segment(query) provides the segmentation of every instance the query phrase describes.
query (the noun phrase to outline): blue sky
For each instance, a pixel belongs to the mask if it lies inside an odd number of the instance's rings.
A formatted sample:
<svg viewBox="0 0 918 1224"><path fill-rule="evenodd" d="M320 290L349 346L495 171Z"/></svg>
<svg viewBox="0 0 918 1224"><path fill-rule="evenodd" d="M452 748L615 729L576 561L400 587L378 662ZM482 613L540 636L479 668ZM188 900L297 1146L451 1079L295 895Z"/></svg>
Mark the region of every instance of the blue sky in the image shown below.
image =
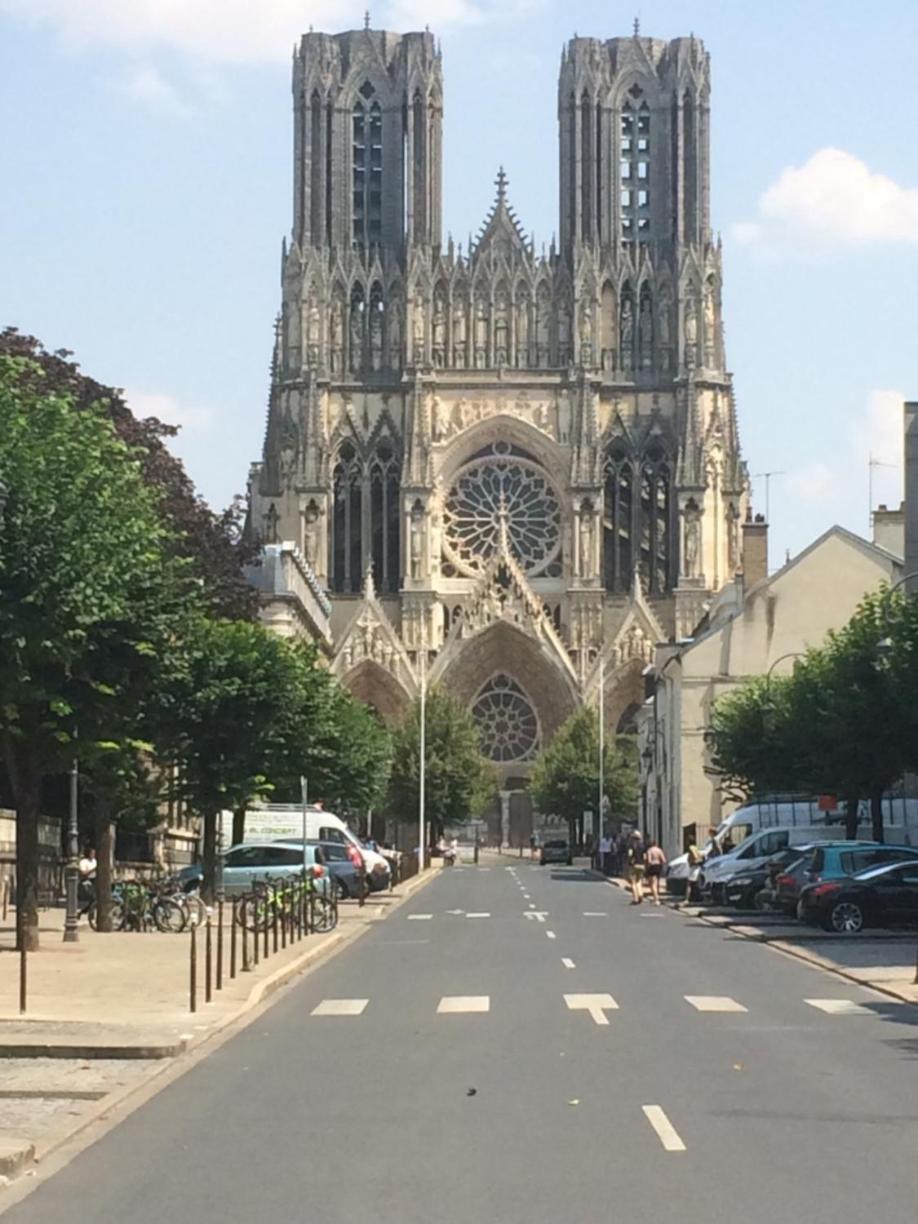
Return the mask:
<svg viewBox="0 0 918 1224"><path fill-rule="evenodd" d="M496 167L506 165L513 204L525 227L547 241L557 226L556 79L562 42L574 33L602 37L629 33L637 6L643 33L666 38L695 31L713 55L713 219L724 238L726 347L736 383L744 450L751 472L782 471L771 483L772 564L834 522L867 531L868 453L893 466L875 468L875 501L898 501L901 485L900 400L918 397L918 350L913 288L918 272L918 160L915 155L917 6L913 1L779 0L760 6L732 0L659 0L626 6L574 0L391 0L372 6L372 25L404 30L428 25L442 37L445 80L445 222L458 240L477 228L491 201ZM364 5L343 0L0 0L0 104L4 118L4 190L0 196L0 320L75 351L86 371L127 390L134 409L183 424L177 448L203 494L218 507L244 488L248 465L261 454L273 317L278 306L280 243L290 223L290 52L296 36L310 25L334 31L361 24ZM754 482L759 509L764 509L764 484Z"/></svg>

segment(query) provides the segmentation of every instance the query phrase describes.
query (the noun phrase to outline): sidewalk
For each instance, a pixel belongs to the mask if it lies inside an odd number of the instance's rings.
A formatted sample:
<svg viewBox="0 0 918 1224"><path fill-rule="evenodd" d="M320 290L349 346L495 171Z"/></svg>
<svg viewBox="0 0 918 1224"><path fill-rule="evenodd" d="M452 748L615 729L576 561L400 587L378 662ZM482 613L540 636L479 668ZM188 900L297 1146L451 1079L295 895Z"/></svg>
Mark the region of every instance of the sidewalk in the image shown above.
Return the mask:
<svg viewBox="0 0 918 1224"><path fill-rule="evenodd" d="M204 1002L205 953L203 929L198 931L198 1010L191 1014L189 991L190 934L128 933L99 934L82 922L77 945L62 943L63 910L41 912L41 950L28 956L28 1012L19 1015L19 955L9 949L11 929L0 928L0 1132L0 1185L31 1163L33 1147L39 1158L170 1064L172 1058L203 1043L253 1009L295 975L355 939L439 873L430 871L398 887L394 893L373 894L361 910L355 901L341 904L337 929L329 934L308 936L274 953L272 932L269 957L247 973L241 972L241 940L237 940L237 977L230 981L229 908L224 913L223 989ZM213 961L216 965L216 935L213 931Z"/></svg>

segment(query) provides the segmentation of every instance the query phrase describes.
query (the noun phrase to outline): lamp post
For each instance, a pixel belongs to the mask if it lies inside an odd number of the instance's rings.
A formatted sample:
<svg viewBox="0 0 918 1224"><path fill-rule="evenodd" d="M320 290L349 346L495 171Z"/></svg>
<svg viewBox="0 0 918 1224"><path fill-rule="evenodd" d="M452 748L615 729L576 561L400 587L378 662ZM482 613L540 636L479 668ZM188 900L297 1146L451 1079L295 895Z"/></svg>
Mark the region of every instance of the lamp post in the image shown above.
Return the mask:
<svg viewBox="0 0 918 1224"><path fill-rule="evenodd" d="M68 817L67 860L65 871L65 886L66 904L63 942L78 942L79 897L79 853L78 798L79 782L78 761L75 755L70 768L69 809ZM74 734L74 742L77 738L76 728Z"/></svg>
<svg viewBox="0 0 918 1224"><path fill-rule="evenodd" d="M420 656L420 698L419 763L419 873L423 871L425 866L426 832L426 813L425 808L426 792L426 646L422 645Z"/></svg>
<svg viewBox="0 0 918 1224"><path fill-rule="evenodd" d="M598 818L597 843L599 867L603 869L602 852L601 848L604 836L604 704L604 655L601 647L600 652L599 683L599 751L598 774Z"/></svg>

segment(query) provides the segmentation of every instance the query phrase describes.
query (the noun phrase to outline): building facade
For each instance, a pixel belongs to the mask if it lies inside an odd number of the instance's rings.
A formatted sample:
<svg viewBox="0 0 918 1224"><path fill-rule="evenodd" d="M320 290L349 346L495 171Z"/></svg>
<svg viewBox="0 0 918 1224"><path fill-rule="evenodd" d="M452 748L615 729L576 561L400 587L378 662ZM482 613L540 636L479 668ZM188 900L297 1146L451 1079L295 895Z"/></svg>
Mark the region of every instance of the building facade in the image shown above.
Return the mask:
<svg viewBox="0 0 918 1224"><path fill-rule="evenodd" d="M469 703L502 781L505 824L540 748L580 703L598 701L601 674L608 725L626 727L643 699L642 675L658 642L686 636L740 564L740 527L747 514L748 479L740 454L733 387L725 363L721 309L721 251L710 230L709 59L699 39L575 38L562 51L558 98L560 238L538 252L513 210L501 170L490 214L465 250L441 230L442 62L432 34L364 31L306 34L293 57L294 188L292 237L282 251L282 286L263 459L250 473L250 527L264 543L293 542L330 595L334 671L387 719L397 719L425 680L442 683Z"/></svg>

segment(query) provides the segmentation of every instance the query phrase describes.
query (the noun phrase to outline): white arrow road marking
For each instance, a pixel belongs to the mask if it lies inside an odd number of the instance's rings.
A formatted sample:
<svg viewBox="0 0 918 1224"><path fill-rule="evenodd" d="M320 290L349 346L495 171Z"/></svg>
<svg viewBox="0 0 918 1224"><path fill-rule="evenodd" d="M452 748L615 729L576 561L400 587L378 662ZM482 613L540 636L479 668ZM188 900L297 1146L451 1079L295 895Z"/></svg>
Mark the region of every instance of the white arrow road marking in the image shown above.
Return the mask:
<svg viewBox="0 0 918 1224"><path fill-rule="evenodd" d="M532 910L528 912L524 912L524 917L527 919L536 919L540 924L544 923L548 915L548 911L538 911Z"/></svg>
<svg viewBox="0 0 918 1224"><path fill-rule="evenodd" d="M587 1010L597 1025L608 1025L609 1021L604 1010L615 1010L619 1006L610 994L564 994L564 999L568 1008L572 1010Z"/></svg>
<svg viewBox="0 0 918 1224"><path fill-rule="evenodd" d="M411 914L407 916L409 920L432 920L433 915L429 913L419 913L417 914Z"/></svg>
<svg viewBox="0 0 918 1224"><path fill-rule="evenodd" d="M466 914L466 917L470 919L486 919L491 917L490 912L471 912Z"/></svg>
<svg viewBox="0 0 918 1224"><path fill-rule="evenodd" d="M660 1139L665 1150L669 1152L681 1152L687 1150L684 1143L660 1106L656 1105L646 1105L642 1107L645 1115Z"/></svg>
<svg viewBox="0 0 918 1224"><path fill-rule="evenodd" d="M684 996L685 1000L699 1012L747 1012L747 1008L730 997L722 996Z"/></svg>
<svg viewBox="0 0 918 1224"><path fill-rule="evenodd" d="M458 1013L485 1013L490 1011L490 996L443 996L440 1001L437 1008L437 1014Z"/></svg>
<svg viewBox="0 0 918 1224"><path fill-rule="evenodd" d="M575 963L572 959L567 957L562 957L562 963L566 969L572 969L576 968Z"/></svg>
<svg viewBox="0 0 918 1224"><path fill-rule="evenodd" d="M314 1008L310 1015L317 1016L360 1016L368 1004L368 999L325 999Z"/></svg>
<svg viewBox="0 0 918 1224"><path fill-rule="evenodd" d="M556 933L550 930L547 930L546 933L547 938L554 940L556 937Z"/></svg>
<svg viewBox="0 0 918 1224"><path fill-rule="evenodd" d="M873 1014L870 1009L852 1000L846 999L804 999L806 1003L812 1007L831 1015L866 1015Z"/></svg>

